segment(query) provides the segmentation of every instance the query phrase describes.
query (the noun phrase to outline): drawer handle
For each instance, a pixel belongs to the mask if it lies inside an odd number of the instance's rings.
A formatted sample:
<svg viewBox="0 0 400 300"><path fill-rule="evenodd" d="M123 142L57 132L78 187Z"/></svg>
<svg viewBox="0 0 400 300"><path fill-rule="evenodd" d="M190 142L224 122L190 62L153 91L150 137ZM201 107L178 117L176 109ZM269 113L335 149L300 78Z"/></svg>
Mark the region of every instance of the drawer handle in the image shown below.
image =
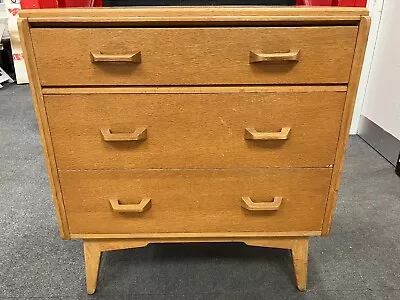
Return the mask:
<svg viewBox="0 0 400 300"><path fill-rule="evenodd" d="M250 51L249 54L249 62L250 64L254 63L271 62L295 62L299 61L300 54L300 50L291 50L287 52L273 53L265 53Z"/></svg>
<svg viewBox="0 0 400 300"><path fill-rule="evenodd" d="M105 54L99 51L97 52L90 52L91 56L91 59L93 63L101 62L118 63L122 63L126 62L131 63L141 63L141 51L125 54Z"/></svg>
<svg viewBox="0 0 400 300"><path fill-rule="evenodd" d="M241 207L245 208L246 210L253 211L274 211L278 210L282 202L283 197L274 197L273 201L271 202L266 202L256 203L252 201L250 197L244 195L241 199Z"/></svg>
<svg viewBox="0 0 400 300"><path fill-rule="evenodd" d="M283 127L280 132L258 132L256 129L252 128L246 128L245 131L245 139L248 140L287 140L288 138L289 133L291 129L290 127Z"/></svg>
<svg viewBox="0 0 400 300"><path fill-rule="evenodd" d="M139 204L131 204L123 205L125 204L120 204L118 199L113 198L109 200L110 203L114 212L123 213L141 213L147 211L151 206L151 198L143 198Z"/></svg>
<svg viewBox="0 0 400 300"><path fill-rule="evenodd" d="M147 139L147 128L145 127L139 127L138 129L137 127L133 133L112 133L110 129L108 128L101 129L102 137L103 135L103 140L107 142L128 141L136 141L143 140Z"/></svg>

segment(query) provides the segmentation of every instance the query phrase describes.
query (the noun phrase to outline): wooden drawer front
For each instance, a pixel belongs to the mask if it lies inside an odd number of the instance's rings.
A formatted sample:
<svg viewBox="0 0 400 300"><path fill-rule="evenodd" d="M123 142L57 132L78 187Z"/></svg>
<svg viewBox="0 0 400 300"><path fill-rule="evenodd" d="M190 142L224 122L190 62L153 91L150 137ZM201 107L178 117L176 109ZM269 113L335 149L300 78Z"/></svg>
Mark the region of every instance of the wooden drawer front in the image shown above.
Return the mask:
<svg viewBox="0 0 400 300"><path fill-rule="evenodd" d="M321 227L332 169L269 169L219 170L167 170L107 171L60 171L60 177L67 218L71 234L92 234L192 232L246 232L250 231L265 232L320 231ZM278 196L283 198L277 211L249 211L241 207L241 196L248 196L255 202L267 202ZM151 208L141 213L114 212L109 199L118 199L122 205L141 203L141 199L151 197Z"/></svg>
<svg viewBox="0 0 400 300"><path fill-rule="evenodd" d="M242 93L162 94L111 94L59 95L45 96L45 101L58 169L178 168L218 168L283 166L300 167L325 167L334 163L335 154L345 96L345 92L311 92L283 93L261 92L257 93L243 92ZM278 132L285 127L291 127L287 140L246 140L245 128L254 128L261 132ZM144 127L148 130L146 140L132 141L105 141L100 129L110 129L112 133L132 133Z"/></svg>
<svg viewBox="0 0 400 300"><path fill-rule="evenodd" d="M67 28L33 28L31 32L41 83L46 86L73 85L163 85L218 84L265 84L308 83L347 83L351 67L357 32L357 26L347 26L337 27L330 27L220 28L86 28L79 29ZM262 55L286 51L299 52L298 61L282 61L249 63L250 51L261 54L257 59L269 59ZM97 60L133 60L130 62L92 62L91 52L95 55ZM292 55L283 55L288 59L297 59Z"/></svg>

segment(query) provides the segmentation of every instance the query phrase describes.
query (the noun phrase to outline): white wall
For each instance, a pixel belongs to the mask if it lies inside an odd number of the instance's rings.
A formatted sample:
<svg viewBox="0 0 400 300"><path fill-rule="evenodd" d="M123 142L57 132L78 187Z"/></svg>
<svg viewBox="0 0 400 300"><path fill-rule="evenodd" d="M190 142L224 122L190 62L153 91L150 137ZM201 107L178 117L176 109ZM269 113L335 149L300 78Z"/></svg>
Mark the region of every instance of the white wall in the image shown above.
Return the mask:
<svg viewBox="0 0 400 300"><path fill-rule="evenodd" d="M364 60L364 63L360 80L358 92L354 110L352 122L350 132L350 134L356 134L358 130L359 122L363 104L367 88L372 63L375 52L376 43L378 35L381 19L381 15L383 7L384 0L368 0L367 5L371 18L371 25L369 37Z"/></svg>
<svg viewBox="0 0 400 300"><path fill-rule="evenodd" d="M365 116L398 139L400 139L400 0L384 0L383 9L372 62L366 87L364 101L361 114Z"/></svg>

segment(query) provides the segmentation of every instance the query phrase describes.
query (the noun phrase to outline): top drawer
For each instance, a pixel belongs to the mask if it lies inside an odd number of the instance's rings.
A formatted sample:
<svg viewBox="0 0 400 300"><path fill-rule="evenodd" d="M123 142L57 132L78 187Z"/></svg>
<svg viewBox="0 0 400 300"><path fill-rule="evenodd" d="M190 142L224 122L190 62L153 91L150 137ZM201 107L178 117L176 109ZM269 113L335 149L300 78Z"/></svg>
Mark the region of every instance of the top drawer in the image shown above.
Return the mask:
<svg viewBox="0 0 400 300"><path fill-rule="evenodd" d="M45 86L78 85L199 85L222 84L287 84L338 83L343 84L348 82L357 34L357 26L329 26L325 27L276 27L266 28L262 27L208 28L32 28L31 33L41 84Z"/></svg>

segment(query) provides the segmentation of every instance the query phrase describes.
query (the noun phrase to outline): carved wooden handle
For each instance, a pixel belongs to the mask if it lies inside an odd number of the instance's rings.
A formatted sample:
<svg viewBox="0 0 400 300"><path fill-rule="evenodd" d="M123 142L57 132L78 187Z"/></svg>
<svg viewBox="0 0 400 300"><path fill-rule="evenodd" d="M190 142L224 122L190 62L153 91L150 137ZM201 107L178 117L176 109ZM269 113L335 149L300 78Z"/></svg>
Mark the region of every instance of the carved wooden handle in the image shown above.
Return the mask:
<svg viewBox="0 0 400 300"><path fill-rule="evenodd" d="M271 62L295 62L299 61L300 55L300 50L291 50L287 52L277 53L265 53L250 51L249 54L249 62L250 64L254 63Z"/></svg>
<svg viewBox="0 0 400 300"><path fill-rule="evenodd" d="M245 139L248 140L287 140L288 138L289 133L291 129L290 127L283 127L280 132L258 132L256 129L252 128L245 128Z"/></svg>
<svg viewBox="0 0 400 300"><path fill-rule="evenodd" d="M136 141L143 140L147 139L147 128L145 127L139 127L138 129L137 127L133 133L112 133L110 129L108 128L101 129L102 137L103 135L103 140L108 142L127 141Z"/></svg>
<svg viewBox="0 0 400 300"><path fill-rule="evenodd" d="M90 52L91 56L91 59L93 63L103 62L116 63L124 62L133 63L141 63L141 52L139 51L133 53L121 54L106 54L99 51L95 52Z"/></svg>
<svg viewBox="0 0 400 300"><path fill-rule="evenodd" d="M241 206L247 210L252 211L274 211L278 210L281 204L283 198L281 197L274 197L273 201L271 202L264 202L256 203L252 201L250 197L244 195L241 199Z"/></svg>
<svg viewBox="0 0 400 300"><path fill-rule="evenodd" d="M143 198L139 204L131 204L123 205L125 204L120 204L118 199L112 198L113 199L109 199L112 209L114 212L123 213L140 213L144 212L149 209L150 209L151 205L151 198Z"/></svg>

